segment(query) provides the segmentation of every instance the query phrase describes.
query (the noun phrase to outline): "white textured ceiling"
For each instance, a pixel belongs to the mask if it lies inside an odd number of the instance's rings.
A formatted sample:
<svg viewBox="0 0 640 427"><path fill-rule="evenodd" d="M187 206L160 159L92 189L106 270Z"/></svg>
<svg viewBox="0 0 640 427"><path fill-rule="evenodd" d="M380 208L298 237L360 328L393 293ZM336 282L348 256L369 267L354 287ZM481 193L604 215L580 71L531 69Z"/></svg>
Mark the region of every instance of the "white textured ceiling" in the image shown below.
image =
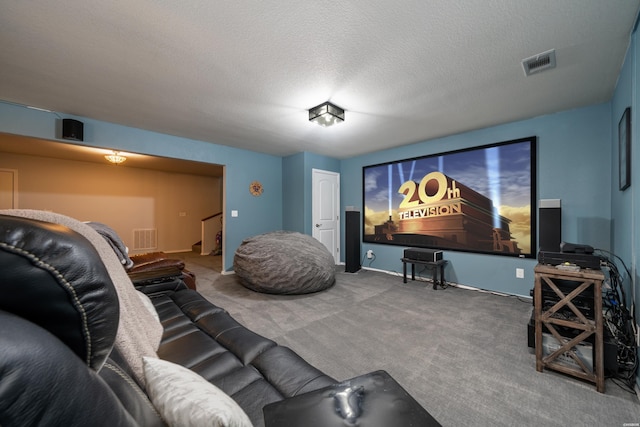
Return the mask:
<svg viewBox="0 0 640 427"><path fill-rule="evenodd" d="M102 1L72 0L0 0L0 100L221 144L279 155L306 151L341 158L601 102L610 101L640 4L640 0L420 0L280 1L144 0ZM345 123L325 129L308 121L308 109L328 99L347 110ZM521 59L555 48L557 68L525 78Z"/></svg>

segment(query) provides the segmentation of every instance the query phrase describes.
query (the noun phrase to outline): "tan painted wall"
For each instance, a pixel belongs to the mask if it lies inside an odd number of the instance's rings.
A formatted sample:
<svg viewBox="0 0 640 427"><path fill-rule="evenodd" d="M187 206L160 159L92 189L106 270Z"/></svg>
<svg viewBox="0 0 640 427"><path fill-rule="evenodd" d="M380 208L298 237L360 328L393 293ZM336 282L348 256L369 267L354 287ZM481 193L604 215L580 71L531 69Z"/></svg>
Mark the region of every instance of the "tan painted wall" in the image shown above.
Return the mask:
<svg viewBox="0 0 640 427"><path fill-rule="evenodd" d="M22 209L35 209L48 210L67 215L85 221L96 221L105 223L114 228L131 250L133 247L133 229L157 228L158 249L169 252L191 250L191 245L201 240L201 219L222 210L222 178L163 172L119 166L4 153L0 153L0 169L18 169L18 207Z"/></svg>

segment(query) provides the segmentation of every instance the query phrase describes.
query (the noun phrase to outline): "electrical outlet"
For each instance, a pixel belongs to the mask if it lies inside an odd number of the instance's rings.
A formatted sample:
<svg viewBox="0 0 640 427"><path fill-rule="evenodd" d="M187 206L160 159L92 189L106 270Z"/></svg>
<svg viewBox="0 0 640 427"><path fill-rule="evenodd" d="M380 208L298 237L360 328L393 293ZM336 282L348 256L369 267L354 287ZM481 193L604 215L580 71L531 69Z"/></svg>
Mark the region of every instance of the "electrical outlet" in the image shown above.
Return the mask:
<svg viewBox="0 0 640 427"><path fill-rule="evenodd" d="M520 268L516 268L516 278L523 279L524 277L524 269Z"/></svg>
<svg viewBox="0 0 640 427"><path fill-rule="evenodd" d="M374 254L373 255L373 250L368 250L366 254L366 255L368 259L372 259Z"/></svg>

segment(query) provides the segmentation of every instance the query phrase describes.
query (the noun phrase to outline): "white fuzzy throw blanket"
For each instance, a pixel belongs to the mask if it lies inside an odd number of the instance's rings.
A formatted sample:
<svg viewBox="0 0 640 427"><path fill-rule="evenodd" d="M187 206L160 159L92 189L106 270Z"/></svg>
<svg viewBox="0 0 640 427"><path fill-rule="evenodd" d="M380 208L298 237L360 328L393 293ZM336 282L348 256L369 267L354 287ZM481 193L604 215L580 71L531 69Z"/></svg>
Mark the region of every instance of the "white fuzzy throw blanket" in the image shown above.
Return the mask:
<svg viewBox="0 0 640 427"><path fill-rule="evenodd" d="M101 257L106 267L110 277L117 291L120 305L120 317L117 335L115 341L115 347L120 352L132 369L136 378L141 384L145 384L143 368L143 356L157 357L157 351L163 331L161 325L144 306L119 259L107 241L91 227L86 224L67 216L46 211L30 210L0 210L0 214L19 217L23 217L66 226L84 236L95 248Z"/></svg>

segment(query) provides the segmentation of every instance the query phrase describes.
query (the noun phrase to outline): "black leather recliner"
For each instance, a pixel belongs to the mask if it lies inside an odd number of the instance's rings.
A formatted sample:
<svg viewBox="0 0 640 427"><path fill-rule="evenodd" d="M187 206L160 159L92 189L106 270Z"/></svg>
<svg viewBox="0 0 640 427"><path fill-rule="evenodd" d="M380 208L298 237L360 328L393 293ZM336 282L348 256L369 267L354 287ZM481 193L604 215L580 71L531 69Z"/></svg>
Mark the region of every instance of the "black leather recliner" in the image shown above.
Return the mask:
<svg viewBox="0 0 640 427"><path fill-rule="evenodd" d="M114 347L119 317L118 294L98 253L83 236L64 226L0 213L0 425L4 427L17 426L159 426L165 425L122 356ZM255 426L264 426L262 409L266 404L331 385L336 381L310 365L294 352L243 327L224 310L210 303L195 291L184 287L150 295L164 329L157 356L191 369L230 395L245 411Z"/></svg>
<svg viewBox="0 0 640 427"><path fill-rule="evenodd" d="M119 365L110 358L118 326L119 306L116 291L97 252L82 236L64 227L21 218L0 216L0 369L0 426L26 426L47 425L70 426L102 425L109 426L165 425L143 392L139 393L134 382L129 383L118 374Z"/></svg>

